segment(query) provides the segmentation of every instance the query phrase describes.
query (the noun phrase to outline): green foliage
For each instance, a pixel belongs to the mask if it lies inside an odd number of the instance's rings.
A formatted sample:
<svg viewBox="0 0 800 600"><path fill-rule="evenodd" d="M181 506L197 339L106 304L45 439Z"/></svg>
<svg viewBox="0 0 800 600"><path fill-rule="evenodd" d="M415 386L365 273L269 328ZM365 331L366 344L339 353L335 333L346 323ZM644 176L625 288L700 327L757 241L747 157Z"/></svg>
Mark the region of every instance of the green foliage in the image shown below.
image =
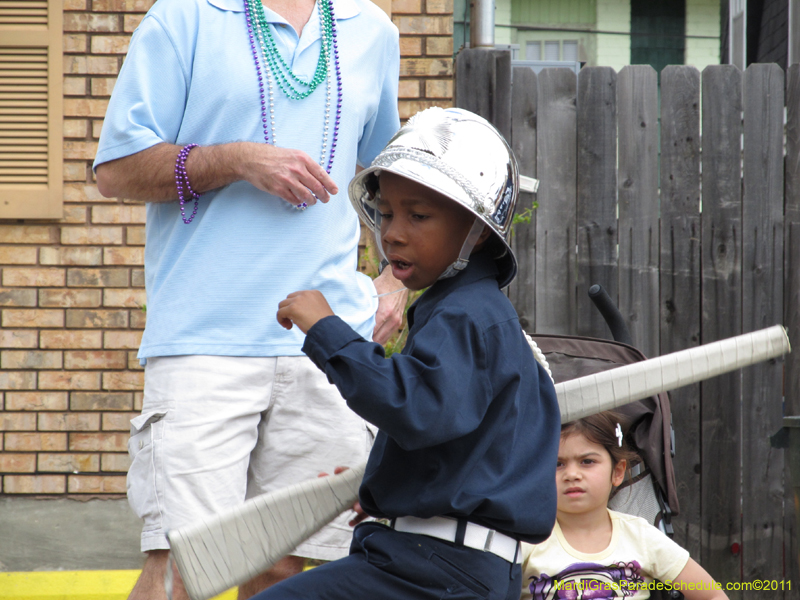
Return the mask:
<svg viewBox="0 0 800 600"><path fill-rule="evenodd" d="M392 354L401 352L406 342L408 336L409 330L407 319L407 312L410 307L420 296L426 290L419 290L415 291L409 291L407 300L403 315L402 328L384 344L385 355L388 359Z"/></svg>
<svg viewBox="0 0 800 600"><path fill-rule="evenodd" d="M533 209L538 208L538 202L534 202L532 207L524 209L521 213L515 214L512 220L512 226L519 223L530 224L533 213Z"/></svg>
<svg viewBox="0 0 800 600"><path fill-rule="evenodd" d="M516 225L521 224L530 225L532 220L533 210L538 209L538 202L534 201L531 207L528 207L513 216L510 230L509 241L513 241Z"/></svg>

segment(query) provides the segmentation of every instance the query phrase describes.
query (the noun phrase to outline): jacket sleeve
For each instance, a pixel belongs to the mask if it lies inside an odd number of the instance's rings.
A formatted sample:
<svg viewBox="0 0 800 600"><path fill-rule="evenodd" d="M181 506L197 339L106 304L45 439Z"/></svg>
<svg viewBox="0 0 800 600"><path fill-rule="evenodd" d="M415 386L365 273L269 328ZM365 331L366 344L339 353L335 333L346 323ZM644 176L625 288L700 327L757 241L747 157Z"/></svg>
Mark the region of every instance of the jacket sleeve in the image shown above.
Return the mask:
<svg viewBox="0 0 800 600"><path fill-rule="evenodd" d="M351 409L394 439L401 448L408 451L437 445L458 438L475 430L481 423L493 397L492 387L487 374L486 342L482 330L465 314L455 314L444 311L430 319L409 343L402 353L386 358L380 345L363 339L338 317L326 317L309 330L303 350L337 387Z"/></svg>

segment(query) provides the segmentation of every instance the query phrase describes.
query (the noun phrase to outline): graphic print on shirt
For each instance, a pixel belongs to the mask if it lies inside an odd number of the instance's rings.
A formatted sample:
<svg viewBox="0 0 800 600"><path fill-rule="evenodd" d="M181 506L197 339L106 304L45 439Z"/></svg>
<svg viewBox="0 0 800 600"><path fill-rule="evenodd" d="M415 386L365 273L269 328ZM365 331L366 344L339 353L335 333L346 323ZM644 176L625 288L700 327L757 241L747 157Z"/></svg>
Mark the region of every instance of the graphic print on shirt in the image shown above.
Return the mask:
<svg viewBox="0 0 800 600"><path fill-rule="evenodd" d="M535 600L611 600L633 596L644 581L641 575L641 566L636 560L628 563L620 562L606 566L595 563L574 563L552 577L544 573L537 577L532 577L529 588Z"/></svg>

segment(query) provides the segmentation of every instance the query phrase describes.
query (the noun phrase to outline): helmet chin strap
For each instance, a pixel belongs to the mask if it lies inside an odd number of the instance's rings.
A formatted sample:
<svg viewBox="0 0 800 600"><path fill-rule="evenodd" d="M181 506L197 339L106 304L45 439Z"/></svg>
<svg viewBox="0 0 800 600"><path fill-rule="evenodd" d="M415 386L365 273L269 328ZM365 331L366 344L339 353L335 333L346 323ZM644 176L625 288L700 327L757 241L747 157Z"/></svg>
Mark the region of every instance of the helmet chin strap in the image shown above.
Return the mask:
<svg viewBox="0 0 800 600"><path fill-rule="evenodd" d="M452 277L456 275L468 265L471 253L485 227L484 223L477 216L462 246L458 259L447 268L436 280L440 280Z"/></svg>
<svg viewBox="0 0 800 600"><path fill-rule="evenodd" d="M382 219L380 213L376 210L373 218L375 226L373 231L377 249L380 256L382 262L389 263L389 261L384 251L381 239L381 221Z"/></svg>

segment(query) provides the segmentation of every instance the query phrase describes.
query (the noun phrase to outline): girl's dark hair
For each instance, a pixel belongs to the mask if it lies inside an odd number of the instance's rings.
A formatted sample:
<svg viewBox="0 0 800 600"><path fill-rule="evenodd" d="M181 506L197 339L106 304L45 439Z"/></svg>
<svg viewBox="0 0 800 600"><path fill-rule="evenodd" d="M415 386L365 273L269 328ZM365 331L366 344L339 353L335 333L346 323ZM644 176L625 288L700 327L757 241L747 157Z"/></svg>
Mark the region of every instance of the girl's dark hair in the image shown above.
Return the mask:
<svg viewBox="0 0 800 600"><path fill-rule="evenodd" d="M603 447L609 452L614 466L622 460L626 460L628 468L641 460L638 455L627 444L626 438L629 422L621 415L613 411L605 411L581 419L563 424L561 428L561 437L567 437L573 434L581 434L590 441ZM619 422L623 433L623 439L621 447L616 432L616 427Z"/></svg>

